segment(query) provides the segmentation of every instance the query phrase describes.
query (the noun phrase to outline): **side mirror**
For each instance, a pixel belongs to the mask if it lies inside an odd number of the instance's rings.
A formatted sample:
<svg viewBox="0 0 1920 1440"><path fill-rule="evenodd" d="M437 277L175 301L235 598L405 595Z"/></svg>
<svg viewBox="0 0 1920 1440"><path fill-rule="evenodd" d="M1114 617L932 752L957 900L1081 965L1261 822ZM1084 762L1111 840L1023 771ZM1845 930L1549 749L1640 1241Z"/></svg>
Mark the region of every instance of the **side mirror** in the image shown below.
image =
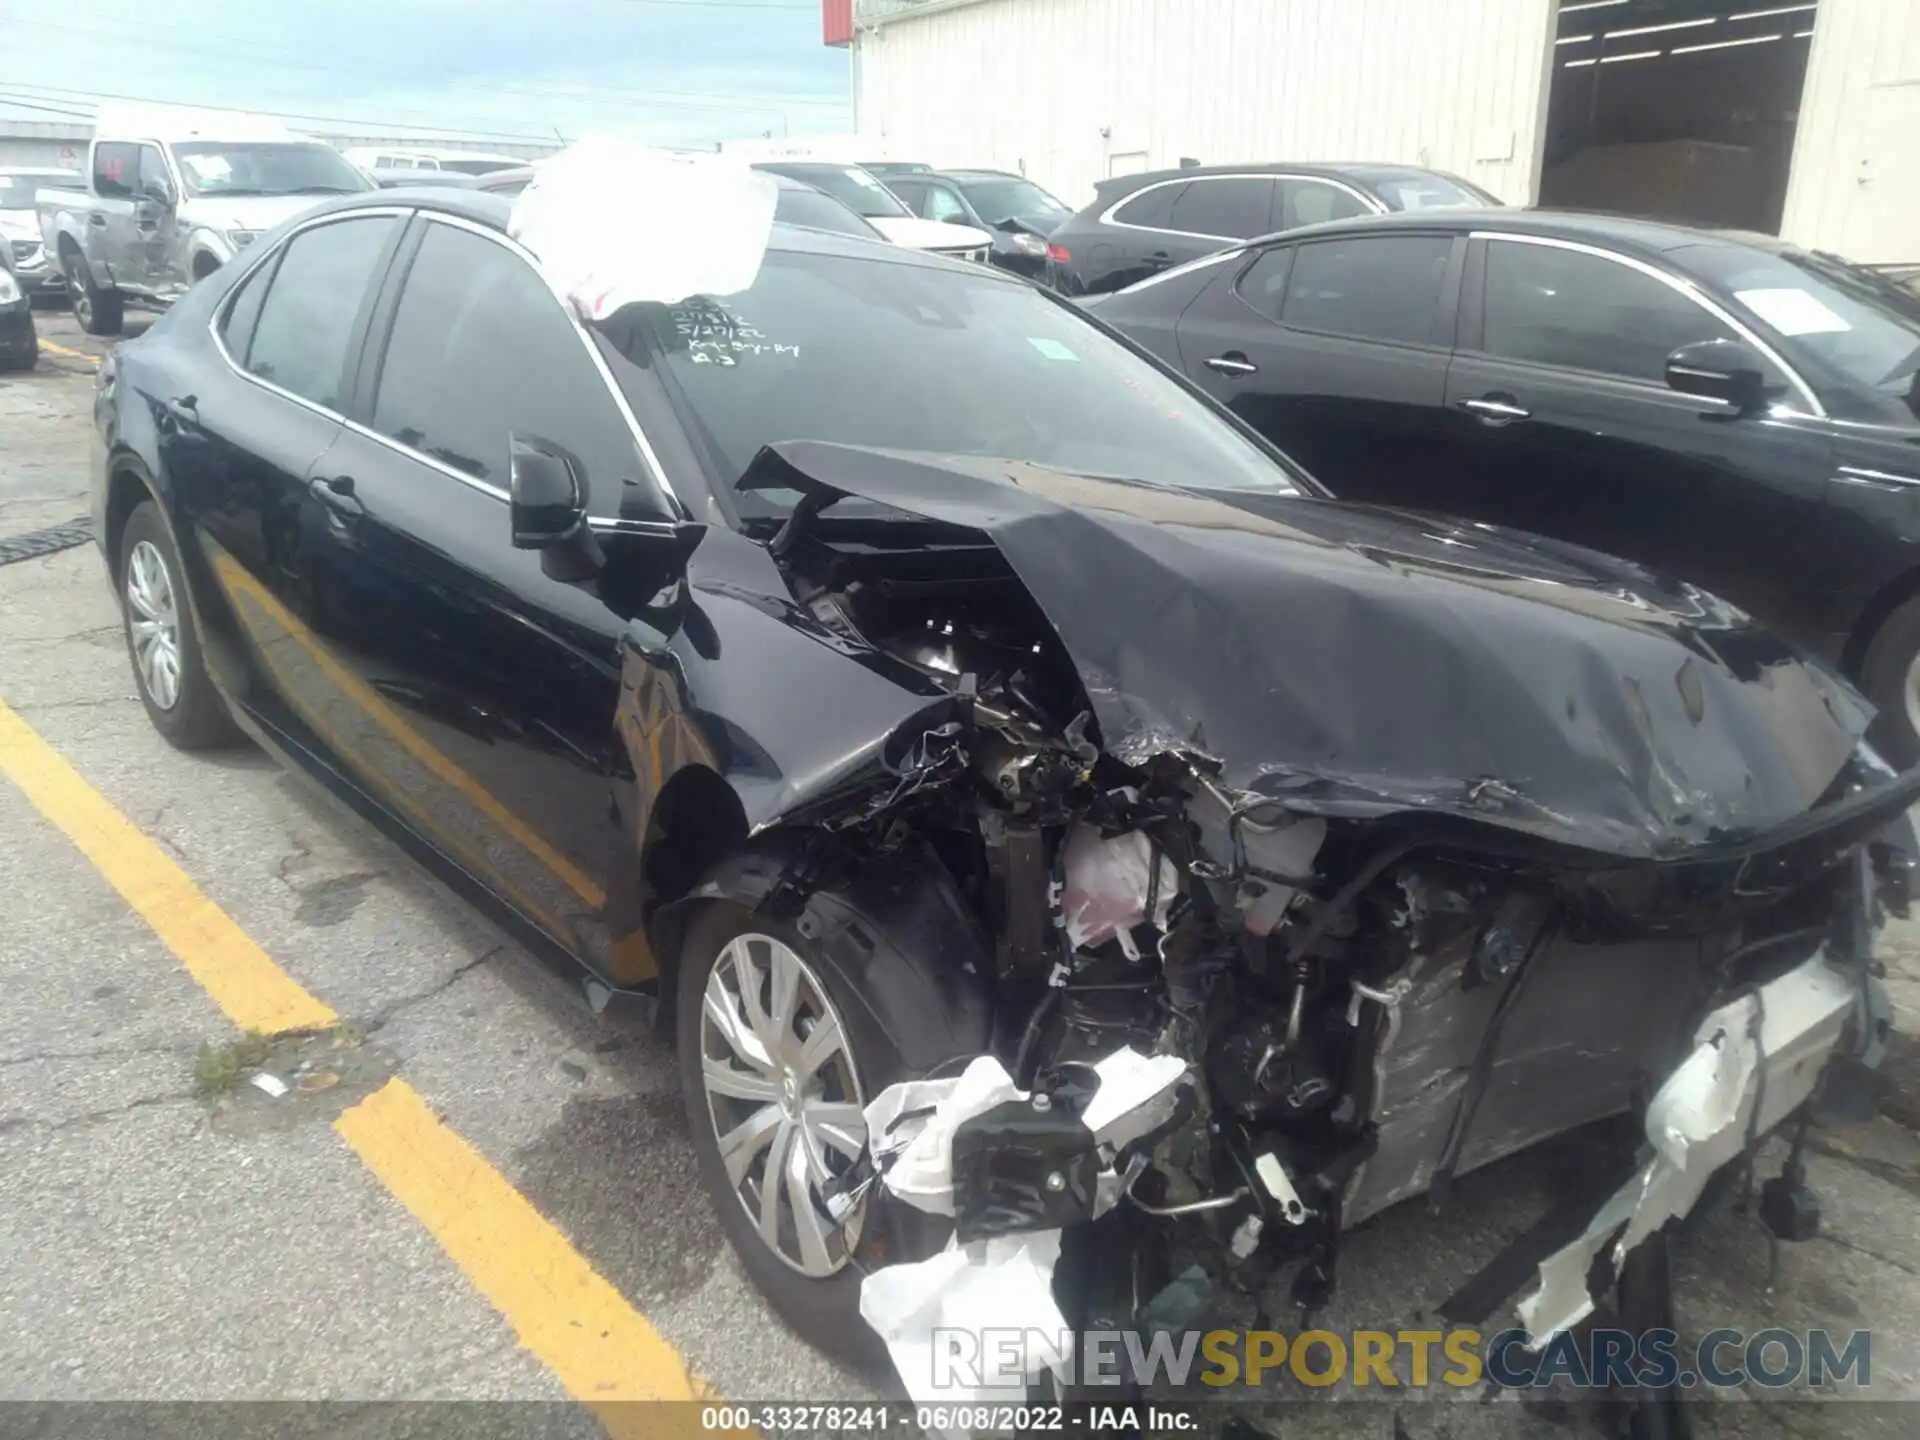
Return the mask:
<svg viewBox="0 0 1920 1440"><path fill-rule="evenodd" d="M536 437L516 434L509 436L509 509L513 547L541 551L543 570L553 579L573 584L594 577L605 559L587 521L586 494L577 462L557 446Z"/></svg>
<svg viewBox="0 0 1920 1440"><path fill-rule="evenodd" d="M1666 360L1665 375L1667 386L1680 393L1727 402L1743 415L1761 409L1766 401L1766 382L1763 359L1748 345L1737 340L1718 339L1690 343L1674 350Z"/></svg>

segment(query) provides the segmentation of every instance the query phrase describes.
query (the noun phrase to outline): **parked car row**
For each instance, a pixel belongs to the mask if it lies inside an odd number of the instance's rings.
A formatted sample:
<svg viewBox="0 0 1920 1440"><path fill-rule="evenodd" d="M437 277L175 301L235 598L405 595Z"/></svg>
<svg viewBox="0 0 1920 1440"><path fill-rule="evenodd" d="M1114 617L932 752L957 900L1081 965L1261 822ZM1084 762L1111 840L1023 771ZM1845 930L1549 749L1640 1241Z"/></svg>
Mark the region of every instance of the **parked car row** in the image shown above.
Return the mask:
<svg viewBox="0 0 1920 1440"><path fill-rule="evenodd" d="M1230 249L1091 303L1097 314L1190 378L1344 496L1550 535L1690 580L1728 598L1859 683L1883 713L1877 739L1902 764L1920 763L1920 299L1873 272L1762 237L1713 234L1655 223L1547 212L1430 210L1353 219Z"/></svg>
<svg viewBox="0 0 1920 1440"><path fill-rule="evenodd" d="M1646 229L1618 234L1499 215L1401 215L1244 245L1089 308L993 268L776 222L746 280L620 275L653 298L604 308L506 233L512 202L483 188L402 189L331 199L252 244L100 367L93 528L124 615L131 672L155 728L188 749L247 734L352 807L534 948L659 1002L671 1026L698 1171L745 1269L791 1323L840 1353L876 1354L868 1297L1013 1253L1071 1327L1130 1328L1175 1255L1251 1291L1296 1264L1324 1304L1348 1226L1538 1141L1648 1106L1686 1120L1686 1146L1618 1156L1505 1273L1538 1343L1578 1320L1631 1254L1793 1123L1823 1074L1877 1059L1889 1011L1872 952L1877 907L1906 908L1920 770L1896 776L1863 741L1869 708L1831 671L1684 580L1549 537L1333 498L1296 454L1426 511L1434 484L1471 512L1480 469L1522 516L1550 492L1646 517L1664 497L1709 550L1744 522L1759 542L1839 546L1795 488L1810 456L1852 532L1912 530L1900 461L1850 448L1900 431L1896 323L1874 299L1781 253ZM958 1082L990 1097L922 1162L891 1170L938 1097ZM1594 309L1631 315L1618 363L1586 336ZM946 1248L963 1239L1052 1230L1059 1245ZM1656 441L1694 464L1640 475ZM1638 440L1614 402L1658 417ZM631 247L596 236L608 267Z"/></svg>

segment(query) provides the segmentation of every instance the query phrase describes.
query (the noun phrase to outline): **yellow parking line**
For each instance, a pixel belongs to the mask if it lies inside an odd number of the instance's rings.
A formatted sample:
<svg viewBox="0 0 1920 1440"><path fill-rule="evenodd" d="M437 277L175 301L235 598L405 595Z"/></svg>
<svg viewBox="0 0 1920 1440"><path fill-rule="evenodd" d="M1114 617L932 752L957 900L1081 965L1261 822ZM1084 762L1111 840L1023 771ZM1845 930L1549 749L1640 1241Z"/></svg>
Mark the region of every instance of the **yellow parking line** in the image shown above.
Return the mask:
<svg viewBox="0 0 1920 1440"><path fill-rule="evenodd" d="M135 911L143 916L170 951L235 1024L246 1030L271 1034L326 1027L337 1023L336 1013L289 978L196 884L159 846L124 818L12 710L0 701L0 769L50 822L67 835Z"/></svg>
<svg viewBox="0 0 1920 1440"><path fill-rule="evenodd" d="M42 350L63 358L78 360L97 366L102 362L100 357L64 347L43 338L39 342L39 346Z"/></svg>
<svg viewBox="0 0 1920 1440"><path fill-rule="evenodd" d="M710 1394L677 1353L604 1279L594 1272L551 1224L456 1133L439 1121L405 1080L396 1079L338 1117L334 1126L373 1175L417 1217L475 1286L512 1323L522 1345L543 1361L570 1393L593 1406L614 1406L636 1401L687 1400ZM617 1432L641 1417L612 1410L601 1416ZM657 1431L657 1422L632 1427Z"/></svg>
<svg viewBox="0 0 1920 1440"><path fill-rule="evenodd" d="M468 1279L511 1325L520 1341L616 1436L650 1436L694 1427L683 1412L650 1412L629 1402L710 1398L712 1393L675 1350L482 1155L434 1115L407 1082L397 1078L338 1117L334 1127L365 1167L415 1216ZM284 972L151 840L128 821L10 708L0 701L0 769L44 816L82 851L236 1024L248 1029L276 1033L334 1025L338 1016Z"/></svg>

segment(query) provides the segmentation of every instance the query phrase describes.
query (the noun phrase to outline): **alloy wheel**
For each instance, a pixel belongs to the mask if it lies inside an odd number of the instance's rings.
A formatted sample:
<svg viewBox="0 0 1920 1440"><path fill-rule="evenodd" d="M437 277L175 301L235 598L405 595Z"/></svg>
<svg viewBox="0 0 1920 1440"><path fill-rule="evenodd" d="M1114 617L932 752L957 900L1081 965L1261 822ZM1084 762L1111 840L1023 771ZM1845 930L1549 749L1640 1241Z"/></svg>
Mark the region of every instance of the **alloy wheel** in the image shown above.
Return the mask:
<svg viewBox="0 0 1920 1440"><path fill-rule="evenodd" d="M1915 735L1920 736L1920 653L1916 653L1909 665L1903 688L1905 711L1909 727Z"/></svg>
<svg viewBox="0 0 1920 1440"><path fill-rule="evenodd" d="M72 263L68 273L72 311L83 330L90 330L93 318L93 304L90 279L83 261L76 258Z"/></svg>
<svg viewBox="0 0 1920 1440"><path fill-rule="evenodd" d="M125 588L135 660L145 692L158 709L170 712L179 701L181 670L179 621L173 584L163 555L149 540L137 542L128 559Z"/></svg>
<svg viewBox="0 0 1920 1440"><path fill-rule="evenodd" d="M706 984L700 1029L702 1081L725 1172L765 1245L787 1265L812 1279L829 1277L844 1268L857 1241L864 1211L857 1206L837 1221L823 1197L823 1187L846 1172L865 1150L864 1098L844 1028L817 975L788 945L767 935L748 932L729 941L716 959Z"/></svg>

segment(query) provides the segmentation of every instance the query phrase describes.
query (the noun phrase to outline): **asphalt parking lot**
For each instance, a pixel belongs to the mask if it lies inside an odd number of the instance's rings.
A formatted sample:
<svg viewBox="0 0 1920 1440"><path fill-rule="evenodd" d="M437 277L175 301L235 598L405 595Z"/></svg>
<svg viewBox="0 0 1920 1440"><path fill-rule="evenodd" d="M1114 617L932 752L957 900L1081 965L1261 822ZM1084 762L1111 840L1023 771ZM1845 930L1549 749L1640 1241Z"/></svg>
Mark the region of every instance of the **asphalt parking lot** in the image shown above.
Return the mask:
<svg viewBox="0 0 1920 1440"><path fill-rule="evenodd" d="M695 1175L669 1049L635 1011L590 1009L580 985L507 941L368 831L248 748L212 757L177 754L153 732L134 693L115 605L91 544L0 567L0 702L34 738L0 751L0 1047L0 1400L583 1400L718 1395L774 1401L862 1399L877 1383L834 1366L778 1325L734 1263ZM1873 1330L1871 1399L1920 1400L1920 1094L1896 1091L1881 1119L1817 1135L1808 1170L1827 1217L1821 1238L1784 1249L1771 1292L1765 1239L1752 1219L1719 1216L1677 1252L1685 1328ZM1351 1236L1325 1329L1415 1326L1554 1197L1564 1172L1551 1154L1525 1157L1463 1180L1445 1211L1405 1204ZM41 368L0 378L0 542L86 514L88 407L100 343L82 335L65 310L41 310ZM243 1084L210 1100L207 1071L240 1032L180 945L176 903L191 891L235 936L341 1020L328 1037L249 1058L293 1082L278 1099ZM473 1165L449 1208L409 1188L409 1164L354 1118L397 1077L451 1136L444 1165ZM1838 1399L1789 1406L1754 1391L1754 1404L1718 1408L1703 1427L1729 1436L1911 1434L1910 1409ZM1576 1428L1578 1416L1458 1403L1404 1420L1409 1435ZM1286 1433L1394 1434L1390 1406L1328 1407L1289 1419ZM1920 1020L1920 932L1902 928L1889 955L1904 1028ZM64 764L32 759L48 788L34 797L6 776L40 741ZM525 1247L541 1248L544 1288L531 1294L510 1271ZM1247 1323L1252 1314L1222 1302L1220 1324Z"/></svg>

